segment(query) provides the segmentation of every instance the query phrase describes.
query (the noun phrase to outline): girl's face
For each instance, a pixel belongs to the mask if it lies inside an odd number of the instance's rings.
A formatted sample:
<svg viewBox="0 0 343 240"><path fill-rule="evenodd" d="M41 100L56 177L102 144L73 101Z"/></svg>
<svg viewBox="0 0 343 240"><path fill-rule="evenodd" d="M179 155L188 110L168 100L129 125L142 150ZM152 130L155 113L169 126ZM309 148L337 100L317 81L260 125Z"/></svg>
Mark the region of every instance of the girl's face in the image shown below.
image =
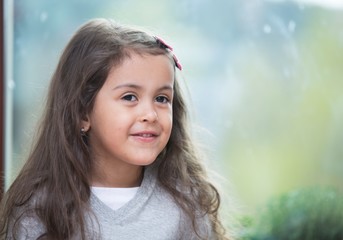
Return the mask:
<svg viewBox="0 0 343 240"><path fill-rule="evenodd" d="M166 145L169 139L172 128L172 107L174 75L174 68L169 58L164 55L144 55L132 54L119 66L111 70L104 84L96 96L93 110L88 116L88 120L82 123L88 131L89 143L94 160L102 165L122 166L127 165L142 166L151 164Z"/></svg>

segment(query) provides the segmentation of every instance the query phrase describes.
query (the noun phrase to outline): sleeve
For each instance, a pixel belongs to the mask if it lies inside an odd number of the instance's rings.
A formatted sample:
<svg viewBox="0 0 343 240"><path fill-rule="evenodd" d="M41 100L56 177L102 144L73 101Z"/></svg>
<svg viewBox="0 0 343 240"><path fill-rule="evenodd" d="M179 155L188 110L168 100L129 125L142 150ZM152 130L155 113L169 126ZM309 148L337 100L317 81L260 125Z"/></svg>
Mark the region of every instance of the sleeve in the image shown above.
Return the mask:
<svg viewBox="0 0 343 240"><path fill-rule="evenodd" d="M14 239L18 239L35 240L41 236L45 233L45 228L36 215L31 213L29 214L25 214L25 213L17 219L18 220L12 219L9 225L6 240Z"/></svg>
<svg viewBox="0 0 343 240"><path fill-rule="evenodd" d="M193 227L191 219L188 218L190 217L184 217L182 221L181 222L182 230L181 238L179 239L186 240L198 240L203 239L214 240L216 239L213 233L213 231L208 215L203 215L205 216L198 216L196 220L196 232Z"/></svg>

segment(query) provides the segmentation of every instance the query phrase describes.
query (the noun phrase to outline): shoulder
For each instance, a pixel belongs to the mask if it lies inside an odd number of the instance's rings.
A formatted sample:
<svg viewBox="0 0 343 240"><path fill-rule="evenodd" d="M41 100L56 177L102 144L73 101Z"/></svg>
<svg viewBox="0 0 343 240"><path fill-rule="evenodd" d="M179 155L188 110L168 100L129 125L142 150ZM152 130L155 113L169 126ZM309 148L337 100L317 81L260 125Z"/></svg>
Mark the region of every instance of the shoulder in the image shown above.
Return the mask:
<svg viewBox="0 0 343 240"><path fill-rule="evenodd" d="M178 204L173 195L166 190L159 184L157 184L155 197L160 200L158 202L160 207L156 209L160 209L162 215L166 216L170 219L177 219L178 223L178 231L181 239L187 239L191 240L202 239L209 239L207 240L215 239L212 234L213 234L212 227L208 214L204 214L200 209L195 206L192 210L195 211L195 217L194 226L191 218L187 212Z"/></svg>
<svg viewBox="0 0 343 240"><path fill-rule="evenodd" d="M8 239L36 239L43 235L45 233L45 229L43 225L34 211L25 209L21 207L16 210L16 211L13 218L10 219L8 227L8 231L7 233Z"/></svg>
<svg viewBox="0 0 343 240"><path fill-rule="evenodd" d="M197 189L192 188L183 186L180 182L176 181L175 195L164 187L159 182L157 185L157 192L159 196L164 202L170 204L163 204L165 211L168 211L166 206L173 206L174 210L176 207L179 214L179 232L181 236L181 239L189 239L193 240L198 239L206 239L210 240L215 238L213 230L212 223L210 219L210 215L206 213L206 211L200 207L200 200L195 196L198 196Z"/></svg>
<svg viewBox="0 0 343 240"><path fill-rule="evenodd" d="M194 226L192 219L187 215L185 213L181 221L181 228L180 232L182 235L182 239L189 239L193 240L200 239L206 239L210 240L215 239L213 235L213 230L208 215L200 215L196 216L194 223Z"/></svg>
<svg viewBox="0 0 343 240"><path fill-rule="evenodd" d="M37 207L37 203L38 199L42 198L41 194L34 193L27 201L19 203L15 203L13 207L11 207L11 212L7 222L7 229L6 233L7 239L36 239L43 235L46 231L44 225L38 216L36 211Z"/></svg>

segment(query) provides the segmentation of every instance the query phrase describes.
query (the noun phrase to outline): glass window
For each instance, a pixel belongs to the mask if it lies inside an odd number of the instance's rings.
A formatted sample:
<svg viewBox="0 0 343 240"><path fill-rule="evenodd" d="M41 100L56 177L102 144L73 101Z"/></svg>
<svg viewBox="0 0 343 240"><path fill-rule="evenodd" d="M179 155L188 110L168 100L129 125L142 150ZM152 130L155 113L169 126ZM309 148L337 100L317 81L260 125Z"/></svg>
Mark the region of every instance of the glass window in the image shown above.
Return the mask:
<svg viewBox="0 0 343 240"><path fill-rule="evenodd" d="M72 0L65 1L57 0L13 0L13 9L8 8L6 18L7 28L13 27L13 40L8 35L6 49L14 54L8 56L7 97L11 99L7 104L6 116L12 120L7 122L6 143L11 152L6 155L6 180L9 184L24 161L31 146L33 134L41 113L50 78L63 48L75 30L88 19L96 17L112 18L122 23L143 26L162 35L174 48L177 56L184 67L182 74L190 90L194 121L209 132L200 130L198 140L207 147L210 164L232 183L237 195L244 205L254 208L273 195L302 186L324 184L340 186L343 179L341 162L343 155L341 144L343 139L343 83L342 79L343 45L343 5L337 1L264 1L260 0L244 1L209 0L161 1L92 0L88 1Z"/></svg>

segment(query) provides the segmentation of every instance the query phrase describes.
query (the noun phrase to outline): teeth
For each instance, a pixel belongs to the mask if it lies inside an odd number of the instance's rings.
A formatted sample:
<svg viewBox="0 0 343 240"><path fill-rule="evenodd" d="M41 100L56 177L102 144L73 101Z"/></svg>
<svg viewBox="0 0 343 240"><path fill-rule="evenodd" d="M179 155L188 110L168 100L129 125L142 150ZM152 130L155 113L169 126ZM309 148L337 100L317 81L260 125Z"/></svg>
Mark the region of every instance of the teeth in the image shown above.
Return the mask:
<svg viewBox="0 0 343 240"><path fill-rule="evenodd" d="M154 135L150 134L142 134L139 136L144 137L148 138L146 137L152 137Z"/></svg>

